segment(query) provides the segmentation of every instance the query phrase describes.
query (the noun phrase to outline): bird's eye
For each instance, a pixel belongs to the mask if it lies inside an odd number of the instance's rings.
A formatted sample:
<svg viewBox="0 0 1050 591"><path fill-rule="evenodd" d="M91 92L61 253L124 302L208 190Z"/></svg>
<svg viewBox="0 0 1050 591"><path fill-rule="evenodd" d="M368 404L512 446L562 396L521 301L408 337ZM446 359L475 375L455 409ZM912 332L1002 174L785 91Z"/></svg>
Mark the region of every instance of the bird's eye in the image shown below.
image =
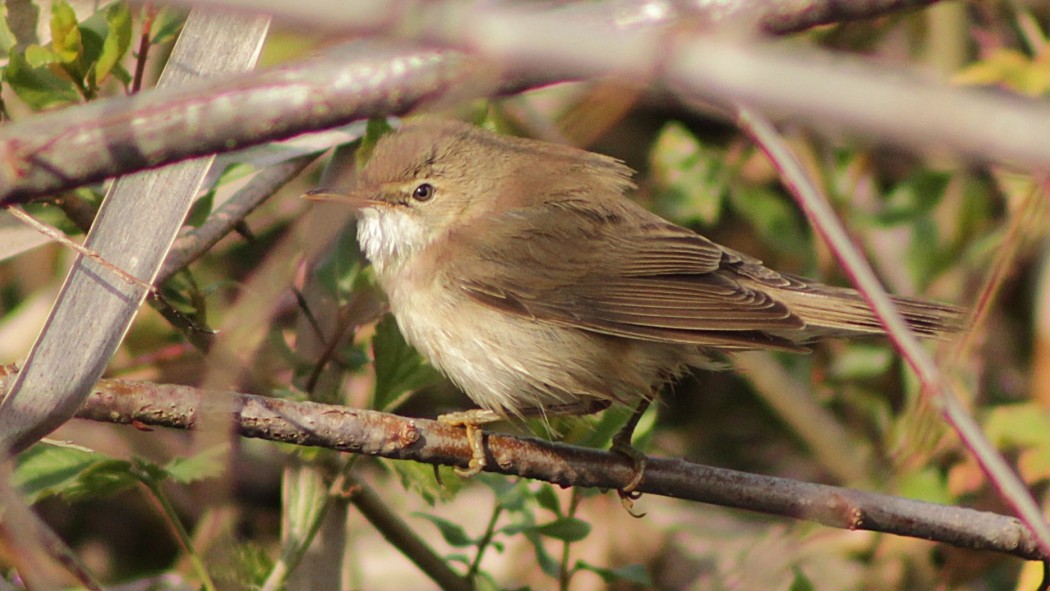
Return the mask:
<svg viewBox="0 0 1050 591"><path fill-rule="evenodd" d="M426 201L432 198L435 192L434 187L428 183L423 183L416 187L413 192L412 197L416 200L422 202Z"/></svg>

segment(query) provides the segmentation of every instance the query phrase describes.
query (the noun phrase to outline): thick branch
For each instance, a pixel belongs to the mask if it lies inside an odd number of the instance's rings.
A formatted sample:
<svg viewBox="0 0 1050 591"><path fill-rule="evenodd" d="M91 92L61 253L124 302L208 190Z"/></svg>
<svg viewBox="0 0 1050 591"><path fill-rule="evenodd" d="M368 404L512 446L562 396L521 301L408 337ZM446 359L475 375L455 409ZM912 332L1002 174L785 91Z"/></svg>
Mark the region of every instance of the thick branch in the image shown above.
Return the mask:
<svg viewBox="0 0 1050 591"><path fill-rule="evenodd" d="M472 97L492 89L466 83L480 78L479 63L458 53L366 43L338 46L313 59L293 66L251 75L144 92L132 96L98 101L0 128L0 203L16 202L109 177L202 155L229 151L314 130L338 126L359 118L403 112L453 92L457 98Z"/></svg>
<svg viewBox="0 0 1050 591"><path fill-rule="evenodd" d="M188 387L119 380L101 380L77 416L94 420L193 429L201 412L229 414L241 436L435 464L465 466L472 455L461 430L424 419L410 419L379 412L307 402L296 402L231 392L205 392ZM1005 553L1036 560L1042 556L1030 532L1015 518L963 508L939 505L849 489L752 474L694 464L678 459L651 458L638 491L813 521L834 527L878 531L933 540L961 547ZM614 489L624 486L633 477L633 463L620 454L507 435L488 434L485 447L490 456L487 470L542 480L565 486L581 486Z"/></svg>
<svg viewBox="0 0 1050 591"><path fill-rule="evenodd" d="M934 4L939 0L735 0L715 2L673 2L657 3L647 0L605 0L601 2L573 2L557 11L562 14L607 19L612 15L631 25L660 25L683 19L719 25L744 21L756 24L761 31L773 34L786 34L798 32L821 25L875 18ZM486 6L460 0L432 1L425 3L383 0L361 0L336 6L325 0L290 3L282 0L174 0L192 6L208 4L220 7L264 12L278 18L305 23L320 29L341 33L359 29L363 24L376 29L386 27L408 14L418 16L420 12L449 14L464 10L476 12L488 10Z"/></svg>
<svg viewBox="0 0 1050 591"><path fill-rule="evenodd" d="M877 67L854 58L828 59L828 54L753 42L747 44L658 26L624 29L614 19L572 18L559 11L542 12L468 3L472 11L453 18L432 7L402 22L360 16L352 30L373 31L385 27L401 33L416 22L419 38L462 48L472 53L367 43L338 46L313 59L279 69L178 91L147 91L132 97L104 100L0 128L0 203L23 200L104 178L191 157L230 150L342 124L367 116L405 112L440 97L442 101L491 94L495 63L527 76L509 85L516 88L576 76L623 74L674 94L680 90L728 105L739 100L771 113L822 128L834 127L921 149L949 150L976 158L1050 169L1050 108L1045 104L935 83Z"/></svg>

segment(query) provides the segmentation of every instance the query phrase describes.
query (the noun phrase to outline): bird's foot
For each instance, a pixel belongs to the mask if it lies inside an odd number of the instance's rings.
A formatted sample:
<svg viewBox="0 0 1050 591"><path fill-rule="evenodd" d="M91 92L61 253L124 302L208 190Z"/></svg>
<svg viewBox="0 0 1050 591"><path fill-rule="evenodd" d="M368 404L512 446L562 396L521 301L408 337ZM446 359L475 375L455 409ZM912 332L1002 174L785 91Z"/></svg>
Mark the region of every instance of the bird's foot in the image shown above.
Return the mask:
<svg viewBox="0 0 1050 591"><path fill-rule="evenodd" d="M483 471L487 464L484 447L484 431L480 428L481 424L496 422L504 418L492 411L481 409L472 410L441 415L437 418L438 422L450 426L463 427L468 444L471 450L471 457L466 468L455 467L454 469L457 475L464 478L472 477Z"/></svg>

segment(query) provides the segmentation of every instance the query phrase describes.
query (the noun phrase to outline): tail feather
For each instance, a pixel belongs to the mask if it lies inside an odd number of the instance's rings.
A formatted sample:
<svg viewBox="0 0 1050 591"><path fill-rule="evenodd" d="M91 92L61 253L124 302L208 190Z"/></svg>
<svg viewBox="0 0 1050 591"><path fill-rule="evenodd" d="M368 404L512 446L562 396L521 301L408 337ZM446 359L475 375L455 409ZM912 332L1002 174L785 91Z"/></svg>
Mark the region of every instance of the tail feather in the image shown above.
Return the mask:
<svg viewBox="0 0 1050 591"><path fill-rule="evenodd" d="M805 289L782 289L774 297L782 301L796 314L805 321L807 328L802 331L802 336L809 338L882 334L886 332L862 296L854 290L809 283ZM967 313L962 308L918 298L893 296L892 300L911 329L923 336L938 337L962 330Z"/></svg>

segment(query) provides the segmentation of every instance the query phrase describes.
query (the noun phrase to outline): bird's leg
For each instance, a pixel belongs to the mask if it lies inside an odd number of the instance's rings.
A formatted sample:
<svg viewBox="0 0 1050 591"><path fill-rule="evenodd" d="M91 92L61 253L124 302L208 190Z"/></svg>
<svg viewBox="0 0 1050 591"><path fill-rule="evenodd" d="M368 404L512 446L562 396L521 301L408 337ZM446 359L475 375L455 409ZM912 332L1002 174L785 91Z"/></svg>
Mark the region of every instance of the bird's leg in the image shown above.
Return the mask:
<svg viewBox="0 0 1050 591"><path fill-rule="evenodd" d="M482 471L487 463L483 443L484 434L479 425L502 421L507 418L496 411L485 409L472 409L464 411L439 415L437 419L441 424L463 427L471 450L472 456L466 469L455 468L456 474L464 478L474 476ZM606 401L597 400L585 402L521 409L518 414L523 418L544 418L555 415L576 415L591 414L605 409L611 404Z"/></svg>
<svg viewBox="0 0 1050 591"><path fill-rule="evenodd" d="M642 480L647 462L647 456L632 445L632 439L633 433L641 418L652 402L651 398L643 398L627 422L612 439L611 451L617 452L631 460L634 466L634 475L629 483L619 491L621 498L636 498L635 490Z"/></svg>
<svg viewBox="0 0 1050 591"><path fill-rule="evenodd" d="M440 415L437 419L440 423L452 426L460 426L465 429L465 433L472 455L466 469L456 467L455 471L458 476L466 478L474 476L482 471L487 463L483 443L484 434L479 425L502 421L505 417L489 409L472 409L470 410Z"/></svg>

